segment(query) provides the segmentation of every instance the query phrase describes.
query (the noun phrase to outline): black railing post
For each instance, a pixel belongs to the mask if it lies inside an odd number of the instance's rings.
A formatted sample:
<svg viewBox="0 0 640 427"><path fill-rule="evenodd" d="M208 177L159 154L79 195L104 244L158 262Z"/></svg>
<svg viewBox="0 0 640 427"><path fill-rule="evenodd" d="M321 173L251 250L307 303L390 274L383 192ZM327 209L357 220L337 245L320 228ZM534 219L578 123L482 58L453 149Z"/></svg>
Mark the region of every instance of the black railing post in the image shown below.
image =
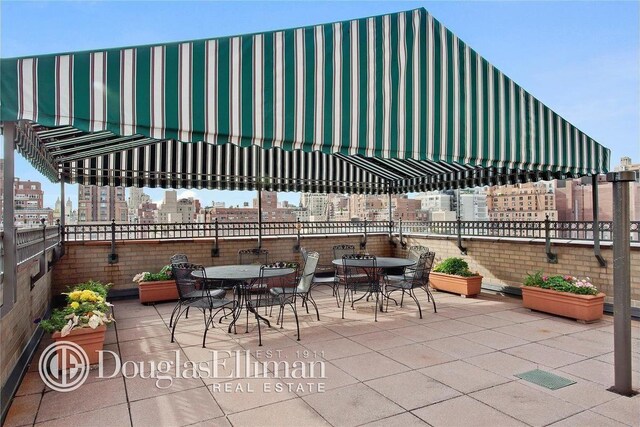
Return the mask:
<svg viewBox="0 0 640 427"><path fill-rule="evenodd" d="M211 250L211 257L219 257L219 245L218 247L219 229L218 220L219 219L215 218L214 223L214 245L212 249Z"/></svg>
<svg viewBox="0 0 640 427"><path fill-rule="evenodd" d="M403 229L402 218L400 218L399 221L399 241L403 249L406 249L407 244L406 243L404 240L403 235Z"/></svg>
<svg viewBox="0 0 640 427"><path fill-rule="evenodd" d="M46 256L47 243L46 240L46 223L44 218L41 218L40 220L42 228L43 249L42 253L43 257Z"/></svg>
<svg viewBox="0 0 640 427"><path fill-rule="evenodd" d="M56 222L58 238L58 244L59 246L63 245L64 241L64 230L60 221L60 219L57 219Z"/></svg>
<svg viewBox="0 0 640 427"><path fill-rule="evenodd" d="M598 192L598 175L594 174L592 177L592 195L593 217L593 234L594 250L594 254L601 268L602 267L606 267L607 264L601 253L600 240L600 234L599 217L598 213L599 209Z"/></svg>
<svg viewBox="0 0 640 427"><path fill-rule="evenodd" d="M296 233L297 237L296 239L296 243L293 248L293 252L297 252L300 251L301 245L301 233L302 223L301 223L299 218L298 217L296 224Z"/></svg>
<svg viewBox="0 0 640 427"><path fill-rule="evenodd" d="M549 217L550 216L546 215L544 224L545 226L545 249L548 263L556 264L558 261L557 254L552 252L551 247L551 243L550 222Z"/></svg>
<svg viewBox="0 0 640 427"><path fill-rule="evenodd" d="M116 226L115 219L112 219L111 226L111 250L109 255L108 256L108 263L110 264L114 264L118 262L118 256L116 252L115 245L115 240Z"/></svg>
<svg viewBox="0 0 640 427"><path fill-rule="evenodd" d="M467 248L463 246L462 245L462 223L460 218L458 215L457 220L457 246L460 251L461 255L467 255Z"/></svg>
<svg viewBox="0 0 640 427"><path fill-rule="evenodd" d="M30 280L31 290L35 285L38 280L44 276L47 270L46 251L47 247L46 238L46 227L45 218L40 219L42 230L42 252L39 258L39 269L38 273L34 276L30 276Z"/></svg>
<svg viewBox="0 0 640 427"><path fill-rule="evenodd" d="M360 243L360 248L361 250L366 249L367 241L367 219L365 219L364 222L364 232L363 239Z"/></svg>

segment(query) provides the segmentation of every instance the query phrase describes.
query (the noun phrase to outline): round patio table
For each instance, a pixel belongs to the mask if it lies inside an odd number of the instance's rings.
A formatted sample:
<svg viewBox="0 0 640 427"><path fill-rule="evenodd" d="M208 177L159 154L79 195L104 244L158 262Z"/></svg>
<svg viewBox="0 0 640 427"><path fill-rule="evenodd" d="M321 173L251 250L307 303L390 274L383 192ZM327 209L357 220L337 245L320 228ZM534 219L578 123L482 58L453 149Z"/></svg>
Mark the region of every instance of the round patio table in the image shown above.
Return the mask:
<svg viewBox="0 0 640 427"><path fill-rule="evenodd" d="M248 310L260 318L271 328L269 320L258 314L253 307L248 304L247 291L255 281L261 278L269 278L283 276L293 273L295 270L291 268L277 269L275 270L267 269L263 271L261 276L261 265L257 264L251 264L247 265L234 265L214 266L206 267L205 272L207 280L233 281L239 299L237 312L228 328L228 333L230 333L232 328L236 323L240 316L243 305ZM192 274L197 277L200 276L197 271Z"/></svg>

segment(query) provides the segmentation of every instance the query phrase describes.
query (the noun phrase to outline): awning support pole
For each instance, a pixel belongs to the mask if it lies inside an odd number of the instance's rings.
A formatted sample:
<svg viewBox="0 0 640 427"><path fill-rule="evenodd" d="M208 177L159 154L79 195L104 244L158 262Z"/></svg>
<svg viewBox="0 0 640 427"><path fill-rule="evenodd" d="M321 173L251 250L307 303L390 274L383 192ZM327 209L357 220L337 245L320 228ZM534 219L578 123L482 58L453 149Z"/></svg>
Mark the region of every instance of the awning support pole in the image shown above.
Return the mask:
<svg viewBox="0 0 640 427"><path fill-rule="evenodd" d="M3 243L4 259L3 284L2 289L3 295L0 315L3 316L10 311L16 300L16 289L17 285L16 274L17 255L16 250L16 232L14 220L14 167L15 131L15 122L2 122L4 139L4 175L3 192L4 196L3 205L3 224L4 232Z"/></svg>
<svg viewBox="0 0 640 427"><path fill-rule="evenodd" d="M258 200L258 215L259 213L258 222L258 249L262 248L262 195L261 184L259 184L258 191L257 190Z"/></svg>
<svg viewBox="0 0 640 427"><path fill-rule="evenodd" d="M619 394L630 396L633 392L632 388L631 307L630 267L630 252L629 187L629 183L635 179L634 171L623 171L607 173L607 181L613 183L613 271L614 293L614 361L615 383L611 390Z"/></svg>
<svg viewBox="0 0 640 427"><path fill-rule="evenodd" d="M258 249L262 249L262 184L263 180L262 171L262 150L260 147L256 147L258 155L258 171L259 173L257 189L258 203Z"/></svg>
<svg viewBox="0 0 640 427"><path fill-rule="evenodd" d="M599 190L598 181L598 175L594 174L592 177L592 195L593 217L593 232L594 250L594 254L599 263L600 267L606 267L607 264L605 259L601 256L600 239L599 214L598 213L599 209L598 194Z"/></svg>
<svg viewBox="0 0 640 427"><path fill-rule="evenodd" d="M389 222L389 239L391 242L393 235L393 216L392 199L392 195L390 191L388 194L388 202Z"/></svg>

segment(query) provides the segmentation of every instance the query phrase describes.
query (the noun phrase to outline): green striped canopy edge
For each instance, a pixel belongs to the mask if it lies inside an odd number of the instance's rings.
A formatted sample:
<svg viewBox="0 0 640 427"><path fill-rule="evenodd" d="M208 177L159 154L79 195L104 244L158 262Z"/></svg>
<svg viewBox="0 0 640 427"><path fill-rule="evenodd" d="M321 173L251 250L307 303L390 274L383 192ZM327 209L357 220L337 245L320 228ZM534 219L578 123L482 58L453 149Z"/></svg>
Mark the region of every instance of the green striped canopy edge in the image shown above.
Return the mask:
<svg viewBox="0 0 640 427"><path fill-rule="evenodd" d="M126 169L121 160L154 144L164 146L180 141L186 153L194 143L219 146L229 143L241 147L260 146L267 157L280 151L319 152L379 177L386 184L367 188L364 192L391 192L492 183L497 176L505 182L604 173L608 170L610 152L563 119L482 58L423 9L316 26L240 36L136 47L7 59L0 61L0 117L2 121L24 121L17 148L51 180L64 179L68 182L105 182L139 171L150 177L159 173L176 174L175 170L157 170L158 164L142 171ZM186 158L165 163L165 168L180 163L186 171L199 165L185 165ZM192 186L212 186L214 181L201 179ZM289 177L302 183L305 175ZM139 161L138 166L150 165L150 161ZM67 132L52 139L45 136ZM72 151L74 160L65 162ZM81 165L86 173L76 173Z"/></svg>

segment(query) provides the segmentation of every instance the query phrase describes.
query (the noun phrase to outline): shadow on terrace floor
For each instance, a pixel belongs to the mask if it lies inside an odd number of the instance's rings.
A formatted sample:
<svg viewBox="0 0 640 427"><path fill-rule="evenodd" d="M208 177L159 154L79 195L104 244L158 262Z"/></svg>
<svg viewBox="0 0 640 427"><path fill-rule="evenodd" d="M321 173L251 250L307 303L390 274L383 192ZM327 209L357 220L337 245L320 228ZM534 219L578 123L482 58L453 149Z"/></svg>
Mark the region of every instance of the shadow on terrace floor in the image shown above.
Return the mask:
<svg viewBox="0 0 640 427"><path fill-rule="evenodd" d="M249 333L244 333L244 316L235 335L226 333L225 322L209 332L206 349L201 348L202 318L198 311L179 323L174 344L169 342L168 320L174 303L144 306L133 300L115 302L117 324L108 331L105 349L115 352L122 361L135 361L149 377L150 365L161 361L200 362L212 370L212 350L217 350L219 372L207 378L175 378L169 388L167 380L156 387L156 379L134 376L133 362L127 363L127 374L101 379L93 368L86 383L74 392L60 393L48 389L39 378L36 356L14 400L5 425L69 426L91 423L116 426L179 425L399 425L557 425L640 426L640 396L625 398L605 390L613 384L613 330L611 317L589 326L523 309L519 300L487 295L471 299L435 292L439 312L435 315L421 294L425 319L419 319L413 302L379 314L379 322L373 322L372 303L359 302L356 310L347 309L344 321L331 295L322 289L316 293L321 315L319 323L313 315L301 314L301 341L296 341L293 317L288 312L283 330L276 326L264 332L263 347L258 347L256 323L250 319ZM538 368L571 379L577 383L554 391L518 379L513 375ZM283 362L325 368L325 378L295 379L273 377L277 366L282 377ZM634 387L640 386L640 326L634 321L633 332ZM105 360L103 377L114 373L116 361L112 355ZM225 378L242 376L249 361L248 378ZM40 351L50 342L42 341Z"/></svg>

